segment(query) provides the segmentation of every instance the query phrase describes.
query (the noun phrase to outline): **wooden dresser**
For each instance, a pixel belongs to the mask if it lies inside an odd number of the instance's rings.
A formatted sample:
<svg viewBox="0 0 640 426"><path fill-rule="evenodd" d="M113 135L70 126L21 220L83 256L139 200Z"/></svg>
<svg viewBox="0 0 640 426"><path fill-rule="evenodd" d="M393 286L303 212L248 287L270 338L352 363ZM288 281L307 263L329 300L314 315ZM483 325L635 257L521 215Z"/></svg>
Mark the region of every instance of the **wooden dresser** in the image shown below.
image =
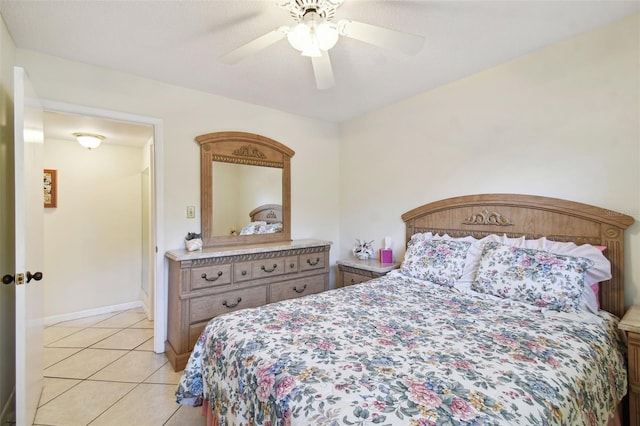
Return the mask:
<svg viewBox="0 0 640 426"><path fill-rule="evenodd" d="M291 242L208 248L193 252L182 250L166 252L169 264L168 315L168 329L166 347L166 354L175 371L184 369L192 349L202 330L211 318L225 313L329 290L329 263L330 242L319 240L297 240Z"/></svg>

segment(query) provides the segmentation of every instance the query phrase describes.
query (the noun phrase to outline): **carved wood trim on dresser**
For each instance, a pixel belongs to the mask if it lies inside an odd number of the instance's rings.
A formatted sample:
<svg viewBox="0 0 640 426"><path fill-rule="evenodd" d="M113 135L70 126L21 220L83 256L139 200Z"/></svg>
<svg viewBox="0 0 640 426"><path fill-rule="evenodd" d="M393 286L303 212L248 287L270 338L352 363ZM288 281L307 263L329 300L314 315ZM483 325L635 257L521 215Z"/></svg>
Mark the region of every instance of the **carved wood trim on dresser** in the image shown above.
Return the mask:
<svg viewBox="0 0 640 426"><path fill-rule="evenodd" d="M210 248L197 252L173 251L166 254L169 263L168 328L166 347L166 354L175 371L184 369L194 345L202 330L211 318L226 313L329 290L330 242L319 240L298 240L289 242L228 247Z"/></svg>

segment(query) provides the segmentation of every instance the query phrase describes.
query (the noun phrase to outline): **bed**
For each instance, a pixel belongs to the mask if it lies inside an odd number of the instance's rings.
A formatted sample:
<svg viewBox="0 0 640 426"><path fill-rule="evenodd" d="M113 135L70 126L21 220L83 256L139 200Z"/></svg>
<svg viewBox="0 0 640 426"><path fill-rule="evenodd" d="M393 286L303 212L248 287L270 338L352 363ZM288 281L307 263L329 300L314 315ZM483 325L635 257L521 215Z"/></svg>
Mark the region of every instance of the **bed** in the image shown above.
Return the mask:
<svg viewBox="0 0 640 426"><path fill-rule="evenodd" d="M513 425L603 425L619 421L615 413L627 391L624 344L617 329L618 318L624 314L624 229L634 222L631 217L608 210L579 203L545 197L511 194L486 194L451 198L421 206L404 214L408 247L401 270L365 283L217 317L208 324L196 344L175 394L179 403L194 406L205 405L209 424L322 425Z"/></svg>

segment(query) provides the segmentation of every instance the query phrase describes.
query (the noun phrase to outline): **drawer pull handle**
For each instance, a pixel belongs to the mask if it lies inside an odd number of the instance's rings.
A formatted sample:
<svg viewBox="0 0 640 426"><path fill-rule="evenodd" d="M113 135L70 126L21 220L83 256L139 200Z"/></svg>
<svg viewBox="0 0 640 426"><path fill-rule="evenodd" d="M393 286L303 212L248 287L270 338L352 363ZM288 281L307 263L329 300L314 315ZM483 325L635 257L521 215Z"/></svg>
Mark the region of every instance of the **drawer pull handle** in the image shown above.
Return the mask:
<svg viewBox="0 0 640 426"><path fill-rule="evenodd" d="M351 278L351 284L355 284L355 279L353 278Z"/></svg>
<svg viewBox="0 0 640 426"><path fill-rule="evenodd" d="M306 290L307 286L306 284L305 284L302 289L298 290L299 289L295 286L294 285L293 290L300 294L301 293L302 293Z"/></svg>
<svg viewBox="0 0 640 426"><path fill-rule="evenodd" d="M311 259L307 259L307 263L311 266L314 266L318 264L320 260L320 258L316 258L315 262L312 262Z"/></svg>
<svg viewBox="0 0 640 426"><path fill-rule="evenodd" d="M277 264L273 264L273 265L272 269L265 269L267 268L263 265L261 266L261 270L263 270L265 272L269 273L273 272L277 268Z"/></svg>
<svg viewBox="0 0 640 426"><path fill-rule="evenodd" d="M291 269L294 269L295 267L295 263L292 263L289 265Z"/></svg>
<svg viewBox="0 0 640 426"><path fill-rule="evenodd" d="M208 278L206 273L203 273L200 277L209 282L213 282L220 278L223 274L223 272L221 271L219 271L216 276L212 278Z"/></svg>
<svg viewBox="0 0 640 426"><path fill-rule="evenodd" d="M238 297L236 303L230 304L225 300L222 304L226 307L229 308L233 308L239 305L242 300L242 298L240 297Z"/></svg>
<svg viewBox="0 0 640 426"><path fill-rule="evenodd" d="M245 270L244 269L241 273L242 276L246 276L247 275L247 271Z"/></svg>

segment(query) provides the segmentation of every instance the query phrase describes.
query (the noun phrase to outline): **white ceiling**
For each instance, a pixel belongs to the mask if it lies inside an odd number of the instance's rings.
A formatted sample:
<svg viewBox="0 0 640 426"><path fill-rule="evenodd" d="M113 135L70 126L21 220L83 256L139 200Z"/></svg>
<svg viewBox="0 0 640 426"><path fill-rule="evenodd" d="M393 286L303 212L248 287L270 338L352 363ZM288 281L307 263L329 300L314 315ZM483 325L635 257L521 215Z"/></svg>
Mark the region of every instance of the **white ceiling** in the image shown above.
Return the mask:
<svg viewBox="0 0 640 426"><path fill-rule="evenodd" d="M301 56L284 40L235 65L222 64L218 57L282 25L292 26L293 22L287 11L277 6L275 0L106 0L0 0L0 10L17 47L34 50L72 60L96 65L323 120L342 122L422 92L464 77L640 11L640 1L516 0L484 1L479 0L455 1L346 0L338 9L335 20L344 18L423 35L426 40L423 50L413 57L372 46L352 39L342 38L330 52L336 83L333 88L322 91L316 90L310 59Z"/></svg>

